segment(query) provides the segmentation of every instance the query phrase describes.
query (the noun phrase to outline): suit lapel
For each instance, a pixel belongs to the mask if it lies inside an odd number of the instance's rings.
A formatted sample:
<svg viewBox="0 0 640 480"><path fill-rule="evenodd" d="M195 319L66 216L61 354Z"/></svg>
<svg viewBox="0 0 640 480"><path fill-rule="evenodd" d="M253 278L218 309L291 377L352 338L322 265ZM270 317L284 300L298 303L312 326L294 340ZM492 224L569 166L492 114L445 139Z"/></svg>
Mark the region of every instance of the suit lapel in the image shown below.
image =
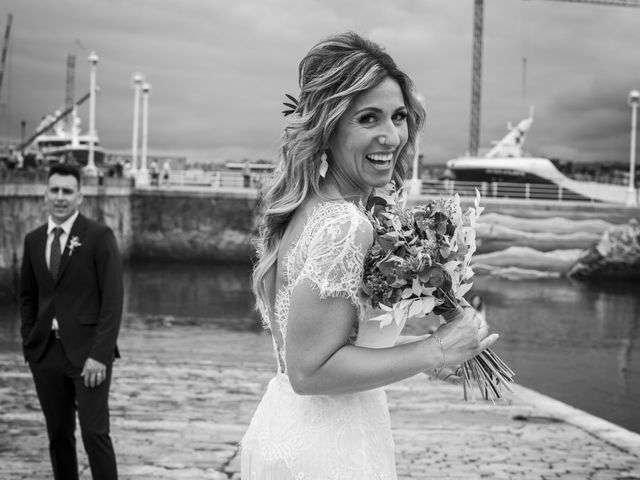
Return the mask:
<svg viewBox="0 0 640 480"><path fill-rule="evenodd" d="M56 283L58 283L63 275L67 266L71 260L72 254L70 254L70 246L74 237L81 245L83 238L82 234L86 228L85 218L81 215L79 215L74 222L72 227L63 252L61 260L57 279ZM81 248L80 245L74 248Z"/></svg>

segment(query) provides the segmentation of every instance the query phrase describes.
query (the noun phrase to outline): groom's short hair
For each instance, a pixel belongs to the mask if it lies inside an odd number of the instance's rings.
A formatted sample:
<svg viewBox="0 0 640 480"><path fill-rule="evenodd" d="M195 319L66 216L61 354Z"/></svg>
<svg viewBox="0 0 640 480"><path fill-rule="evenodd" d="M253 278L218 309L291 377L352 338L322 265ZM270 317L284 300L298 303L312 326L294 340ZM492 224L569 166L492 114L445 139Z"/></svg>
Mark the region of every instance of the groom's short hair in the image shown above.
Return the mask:
<svg viewBox="0 0 640 480"><path fill-rule="evenodd" d="M50 166L47 179L49 179L52 175L56 174L64 176L72 176L76 178L78 185L79 189L81 185L81 174L79 168L73 165L64 163L58 163Z"/></svg>

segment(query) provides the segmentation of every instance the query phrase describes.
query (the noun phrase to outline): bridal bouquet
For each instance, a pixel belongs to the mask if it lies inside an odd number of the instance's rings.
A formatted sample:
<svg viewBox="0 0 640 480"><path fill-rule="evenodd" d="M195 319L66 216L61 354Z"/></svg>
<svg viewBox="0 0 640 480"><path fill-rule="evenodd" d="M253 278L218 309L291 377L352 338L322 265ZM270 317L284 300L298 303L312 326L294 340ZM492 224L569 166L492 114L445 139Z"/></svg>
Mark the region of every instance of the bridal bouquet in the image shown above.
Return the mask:
<svg viewBox="0 0 640 480"><path fill-rule="evenodd" d="M381 194L372 197L365 211L374 229L374 242L365 257L362 291L372 307L381 309L384 313L372 319L380 321L381 327L393 322L400 323L410 317L422 317L430 313L443 314L461 309L459 304L472 285L473 272L470 262L476 248L475 235L475 223L483 208L479 206L480 196L476 189L475 206L463 213L459 196L431 200L423 205L406 207L406 194L402 188L397 193L394 188L389 195ZM508 383L513 381L513 371L489 348L461 366L465 401L469 394L474 400L472 381L476 384L485 400L501 398L501 385L510 390Z"/></svg>

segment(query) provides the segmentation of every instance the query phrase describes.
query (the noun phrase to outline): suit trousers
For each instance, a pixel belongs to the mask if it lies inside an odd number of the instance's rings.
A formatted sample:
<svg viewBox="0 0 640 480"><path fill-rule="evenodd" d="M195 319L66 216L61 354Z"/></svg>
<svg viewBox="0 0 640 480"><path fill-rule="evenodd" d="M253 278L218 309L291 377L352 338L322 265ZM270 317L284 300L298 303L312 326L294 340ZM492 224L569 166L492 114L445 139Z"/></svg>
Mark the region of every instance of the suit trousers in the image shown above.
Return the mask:
<svg viewBox="0 0 640 480"><path fill-rule="evenodd" d="M46 422L52 466L55 480L78 480L78 467L75 437L75 414L77 410L83 444L88 457L93 480L117 480L116 458L110 435L108 398L112 372L112 366L108 366L105 381L95 388L86 387L81 373L82 369L72 364L66 356L62 342L52 334L42 358L36 363L29 363L40 403Z"/></svg>

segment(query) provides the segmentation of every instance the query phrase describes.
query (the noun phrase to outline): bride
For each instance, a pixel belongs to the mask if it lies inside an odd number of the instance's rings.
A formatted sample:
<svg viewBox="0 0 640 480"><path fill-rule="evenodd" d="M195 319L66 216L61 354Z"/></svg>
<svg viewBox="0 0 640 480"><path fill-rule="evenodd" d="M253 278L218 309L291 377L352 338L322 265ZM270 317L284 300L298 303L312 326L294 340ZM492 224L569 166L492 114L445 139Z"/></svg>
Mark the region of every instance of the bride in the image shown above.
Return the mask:
<svg viewBox="0 0 640 480"><path fill-rule="evenodd" d="M373 191L393 181L401 185L406 169L415 152L418 133L426 114L414 94L412 82L380 46L351 32L330 37L314 46L299 64L300 97L284 128L280 166L264 200L264 212L252 285L265 326L272 332L277 369L241 443L243 480L396 480L393 442L385 393L381 387L423 372L444 371L469 359L497 340L469 309L437 329L433 335L406 340L399 337L402 325L391 324L381 329L378 322L366 320L371 315L359 295L364 256L373 239L372 227L357 205L366 201Z"/></svg>

